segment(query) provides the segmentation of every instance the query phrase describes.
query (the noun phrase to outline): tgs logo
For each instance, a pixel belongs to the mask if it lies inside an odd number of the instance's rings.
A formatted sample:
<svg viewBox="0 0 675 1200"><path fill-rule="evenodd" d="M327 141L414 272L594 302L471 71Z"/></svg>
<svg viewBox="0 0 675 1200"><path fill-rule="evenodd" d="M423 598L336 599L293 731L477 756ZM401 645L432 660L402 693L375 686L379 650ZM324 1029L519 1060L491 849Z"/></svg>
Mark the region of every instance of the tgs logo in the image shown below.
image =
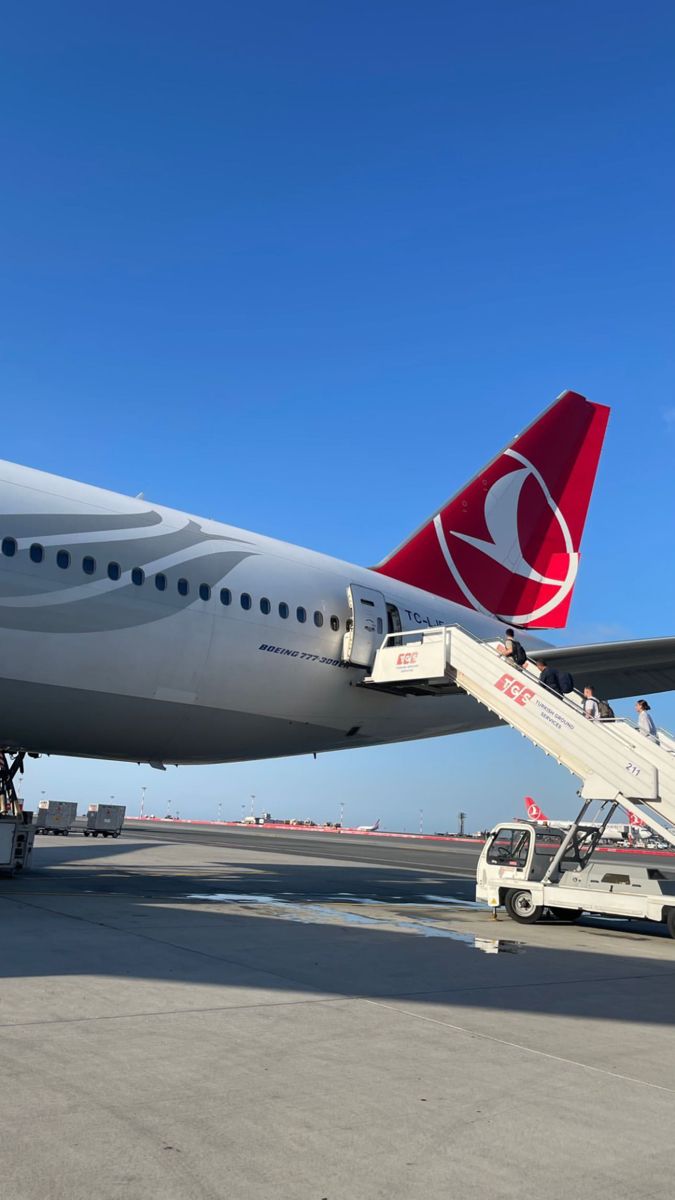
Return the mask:
<svg viewBox="0 0 675 1200"><path fill-rule="evenodd" d="M523 707L527 705L534 695L533 691L508 674L505 674L496 682L495 687L506 695L516 703Z"/></svg>
<svg viewBox="0 0 675 1200"><path fill-rule="evenodd" d="M417 662L418 656L418 652L402 652L397 656L396 665L399 666L414 666Z"/></svg>

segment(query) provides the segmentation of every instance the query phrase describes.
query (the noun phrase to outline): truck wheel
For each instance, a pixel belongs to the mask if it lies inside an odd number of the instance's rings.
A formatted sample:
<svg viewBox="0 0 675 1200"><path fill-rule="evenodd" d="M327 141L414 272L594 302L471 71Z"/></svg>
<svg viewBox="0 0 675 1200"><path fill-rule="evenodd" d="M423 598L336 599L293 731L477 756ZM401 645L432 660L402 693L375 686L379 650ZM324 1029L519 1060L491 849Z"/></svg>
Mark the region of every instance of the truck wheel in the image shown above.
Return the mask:
<svg viewBox="0 0 675 1200"><path fill-rule="evenodd" d="M561 922L574 923L578 921L582 914L583 909L570 909L558 907L551 907L550 911L556 920Z"/></svg>
<svg viewBox="0 0 675 1200"><path fill-rule="evenodd" d="M540 920L543 912L543 906L534 905L532 894L526 890L513 889L507 892L505 899L505 907L508 914L511 918L521 923L534 923Z"/></svg>
<svg viewBox="0 0 675 1200"><path fill-rule="evenodd" d="M668 932L672 938L675 938L675 907L668 910L666 917L666 923Z"/></svg>

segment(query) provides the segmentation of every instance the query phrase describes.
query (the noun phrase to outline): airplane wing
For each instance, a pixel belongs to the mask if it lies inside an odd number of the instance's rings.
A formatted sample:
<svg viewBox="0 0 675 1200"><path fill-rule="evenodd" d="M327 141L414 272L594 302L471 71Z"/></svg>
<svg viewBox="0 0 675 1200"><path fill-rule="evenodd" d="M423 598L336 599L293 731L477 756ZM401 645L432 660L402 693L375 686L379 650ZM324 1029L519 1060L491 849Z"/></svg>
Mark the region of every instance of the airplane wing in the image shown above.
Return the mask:
<svg viewBox="0 0 675 1200"><path fill-rule="evenodd" d="M542 659L559 670L564 670L573 675L576 687L580 689L588 684L594 687L596 694L607 699L624 698L675 690L675 637L668 637L567 647L554 647L528 652L528 658L534 661Z"/></svg>

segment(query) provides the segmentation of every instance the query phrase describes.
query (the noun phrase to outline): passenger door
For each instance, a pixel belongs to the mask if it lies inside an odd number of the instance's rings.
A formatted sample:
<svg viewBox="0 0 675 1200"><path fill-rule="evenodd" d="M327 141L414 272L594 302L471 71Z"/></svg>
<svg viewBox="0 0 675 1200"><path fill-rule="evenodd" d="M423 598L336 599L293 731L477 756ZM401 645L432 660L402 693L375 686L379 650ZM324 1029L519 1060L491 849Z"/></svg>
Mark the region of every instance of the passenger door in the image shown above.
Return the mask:
<svg viewBox="0 0 675 1200"><path fill-rule="evenodd" d="M351 613L343 640L343 660L358 666L371 667L377 650L381 645L387 629L387 606L382 592L352 584L346 589Z"/></svg>

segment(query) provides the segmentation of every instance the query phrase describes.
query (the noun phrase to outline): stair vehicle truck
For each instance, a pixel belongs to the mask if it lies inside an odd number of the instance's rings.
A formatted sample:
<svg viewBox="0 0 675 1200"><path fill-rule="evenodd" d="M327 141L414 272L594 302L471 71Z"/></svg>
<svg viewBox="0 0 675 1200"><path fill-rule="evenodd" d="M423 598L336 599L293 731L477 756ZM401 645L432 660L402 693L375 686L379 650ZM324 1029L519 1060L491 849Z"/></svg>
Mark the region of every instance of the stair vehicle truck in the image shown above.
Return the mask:
<svg viewBox="0 0 675 1200"><path fill-rule="evenodd" d="M53 801L40 801L37 813L36 834L48 834L68 836L77 816L77 804L73 802Z"/></svg>
<svg viewBox="0 0 675 1200"><path fill-rule="evenodd" d="M561 921L575 921L585 912L620 918L639 918L666 923L669 934L675 938L675 878L668 879L659 868L618 862L608 863L592 858L604 825L585 826L582 819L589 804L585 804L580 815L567 832L544 828L522 821L500 823L492 830L483 848L477 868L476 898L494 907L503 906L511 918L522 923L535 923L548 911Z"/></svg>
<svg viewBox="0 0 675 1200"><path fill-rule="evenodd" d="M661 729L656 740L642 736L630 721L619 719L596 721L584 717L583 698L576 692L561 696L541 683L536 661L547 656L545 648L527 651L530 661L522 667L504 660L498 643L481 641L457 625L388 635L375 655L370 674L360 686L402 694L444 695L454 690L467 693L565 767L581 781L582 810L566 831L523 821L505 822L492 829L478 863L477 897L495 907L503 905L514 920L534 923L548 910L569 920L585 911L627 918L644 918L665 923L675 938L675 884L659 868L600 864L591 857L618 807L630 808L660 840L675 846L675 738ZM584 825L591 803L600 803L601 820Z"/></svg>
<svg viewBox="0 0 675 1200"><path fill-rule="evenodd" d="M126 806L109 804L90 804L87 810L87 823L84 833L85 837L91 836L96 837L100 836L118 838L121 832L126 811Z"/></svg>

